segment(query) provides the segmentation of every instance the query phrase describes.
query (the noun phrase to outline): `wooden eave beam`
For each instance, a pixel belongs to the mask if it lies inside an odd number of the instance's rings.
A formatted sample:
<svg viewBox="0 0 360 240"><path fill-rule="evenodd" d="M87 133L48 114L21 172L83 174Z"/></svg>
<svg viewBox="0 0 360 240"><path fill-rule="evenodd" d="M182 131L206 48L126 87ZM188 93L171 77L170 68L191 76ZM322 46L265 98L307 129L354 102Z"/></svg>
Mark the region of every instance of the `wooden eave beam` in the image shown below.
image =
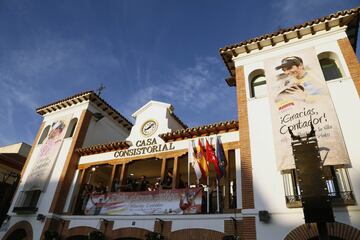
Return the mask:
<svg viewBox="0 0 360 240"><path fill-rule="evenodd" d="M343 18L339 18L339 26L342 27L344 26L344 22Z"/></svg>
<svg viewBox="0 0 360 240"><path fill-rule="evenodd" d="M257 48L260 50L263 48L260 43L261 42L256 42Z"/></svg>
<svg viewBox="0 0 360 240"><path fill-rule="evenodd" d="M248 47L247 46L246 44L244 47L244 48L246 52L246 53L250 53L250 51Z"/></svg>
<svg viewBox="0 0 360 240"><path fill-rule="evenodd" d="M316 35L314 34L316 33L313 26L310 26L310 30L312 35Z"/></svg>
<svg viewBox="0 0 360 240"><path fill-rule="evenodd" d="M330 30L329 22L325 22L325 30L328 31Z"/></svg>
<svg viewBox="0 0 360 240"><path fill-rule="evenodd" d="M301 33L300 35L300 30L298 30L297 32L296 30L297 38L299 39L303 38L302 37Z"/></svg>
<svg viewBox="0 0 360 240"><path fill-rule="evenodd" d="M283 34L283 36L284 42L288 42L289 40L287 36L285 35L287 34Z"/></svg>
<svg viewBox="0 0 360 240"><path fill-rule="evenodd" d="M274 42L273 38L270 38L271 46L275 46L276 43Z"/></svg>
<svg viewBox="0 0 360 240"><path fill-rule="evenodd" d="M235 49L232 49L231 51L233 56L236 57L238 56L238 54Z"/></svg>

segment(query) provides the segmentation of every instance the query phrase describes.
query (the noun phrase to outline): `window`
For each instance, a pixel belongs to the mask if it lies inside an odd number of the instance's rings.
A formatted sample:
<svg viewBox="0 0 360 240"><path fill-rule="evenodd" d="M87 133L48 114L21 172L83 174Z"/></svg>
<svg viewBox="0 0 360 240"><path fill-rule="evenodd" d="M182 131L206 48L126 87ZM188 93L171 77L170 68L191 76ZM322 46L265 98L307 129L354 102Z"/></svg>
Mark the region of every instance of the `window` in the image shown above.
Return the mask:
<svg viewBox="0 0 360 240"><path fill-rule="evenodd" d="M342 166L324 166L323 169L325 178L325 182L328 190L328 195L334 205L351 205L355 203L351 188L347 169ZM297 207L301 207L301 196L295 169L290 169L282 172L283 179L284 183L284 188L287 206L287 207L292 208Z"/></svg>
<svg viewBox="0 0 360 240"><path fill-rule="evenodd" d="M40 138L38 144L42 144L45 139L47 136L50 129L50 125L46 126L48 127L44 127L46 128L44 129Z"/></svg>
<svg viewBox="0 0 360 240"><path fill-rule="evenodd" d="M319 53L318 57L323 74L326 81L327 81L340 78L343 76L342 71L340 67L338 59L335 53L329 52L325 52L320 54Z"/></svg>
<svg viewBox="0 0 360 240"><path fill-rule="evenodd" d="M65 138L69 138L73 136L76 126L78 120L77 118L73 118L70 122L66 133L65 136Z"/></svg>
<svg viewBox="0 0 360 240"><path fill-rule="evenodd" d="M37 204L40 197L41 191L39 190L36 190L32 191L28 191L22 192L20 193L13 210L15 212L36 212L37 210Z"/></svg>
<svg viewBox="0 0 360 240"><path fill-rule="evenodd" d="M263 97L267 96L266 78L265 77L264 70L260 69L253 71L249 76L250 92L250 96L251 98L258 97Z"/></svg>

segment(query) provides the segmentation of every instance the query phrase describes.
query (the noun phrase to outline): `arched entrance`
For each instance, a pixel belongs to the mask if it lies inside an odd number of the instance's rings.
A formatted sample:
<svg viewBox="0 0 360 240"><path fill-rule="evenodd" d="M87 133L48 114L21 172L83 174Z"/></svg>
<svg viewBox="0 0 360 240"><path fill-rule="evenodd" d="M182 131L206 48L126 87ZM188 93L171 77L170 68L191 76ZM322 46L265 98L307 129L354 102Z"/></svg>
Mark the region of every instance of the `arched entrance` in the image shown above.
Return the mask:
<svg viewBox="0 0 360 240"><path fill-rule="evenodd" d="M151 231L145 229L132 227L130 228L124 228L113 230L111 235L111 239L116 240L141 240L146 239L146 235Z"/></svg>
<svg viewBox="0 0 360 240"><path fill-rule="evenodd" d="M91 227L84 226L80 226L78 227L71 228L63 232L64 239L69 240L87 240L90 233L94 231L98 231L99 230Z"/></svg>
<svg viewBox="0 0 360 240"><path fill-rule="evenodd" d="M337 222L333 223L327 223L328 234L330 240L355 240L360 239L360 230L349 225ZM284 239L285 240L316 240L318 239L318 235L317 228L315 223L311 224L304 224L292 230Z"/></svg>
<svg viewBox="0 0 360 240"><path fill-rule="evenodd" d="M32 228L30 223L26 221L20 221L11 227L7 232L3 238L3 240L32 240L33 238L33 233Z"/></svg>
<svg viewBox="0 0 360 240"><path fill-rule="evenodd" d="M120 237L122 238L113 239L116 240L143 240L139 238L127 237Z"/></svg>
<svg viewBox="0 0 360 240"><path fill-rule="evenodd" d="M88 240L88 236L82 235L75 235L77 236L72 236L65 239L67 240Z"/></svg>
<svg viewBox="0 0 360 240"><path fill-rule="evenodd" d="M183 239L190 240L221 240L225 235L224 233L212 230L204 229L183 229L181 230L175 231L170 234L170 239L175 240L185 240Z"/></svg>

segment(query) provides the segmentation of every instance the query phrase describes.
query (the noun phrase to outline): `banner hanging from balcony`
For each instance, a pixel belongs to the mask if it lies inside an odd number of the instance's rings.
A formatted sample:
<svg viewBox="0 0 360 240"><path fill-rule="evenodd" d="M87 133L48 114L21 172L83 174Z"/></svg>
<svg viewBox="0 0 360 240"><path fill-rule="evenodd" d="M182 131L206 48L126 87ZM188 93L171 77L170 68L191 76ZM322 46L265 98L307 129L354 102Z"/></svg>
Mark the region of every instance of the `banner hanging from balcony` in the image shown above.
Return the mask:
<svg viewBox="0 0 360 240"><path fill-rule="evenodd" d="M310 122L314 125L318 142L322 163L325 165L350 164L350 162L334 107L316 54L313 48L308 49L268 59L264 62L267 85L271 110L274 139L278 170L292 169L295 168L294 159L292 154L291 139L288 129L289 127L295 135L304 135L310 131Z"/></svg>
<svg viewBox="0 0 360 240"><path fill-rule="evenodd" d="M48 181L54 165L58 155L63 142L64 137L68 127L71 116L67 116L56 120L51 123L50 127L49 132L43 142L38 149L37 158L27 179L24 186L24 191L28 191L39 190L43 191Z"/></svg>
<svg viewBox="0 0 360 240"><path fill-rule="evenodd" d="M192 188L188 189L183 189L163 190L155 191L133 192L119 192L97 195L91 195L86 205L85 212L86 215L144 215L167 214L182 214L199 213L201 212L202 198L202 188Z"/></svg>

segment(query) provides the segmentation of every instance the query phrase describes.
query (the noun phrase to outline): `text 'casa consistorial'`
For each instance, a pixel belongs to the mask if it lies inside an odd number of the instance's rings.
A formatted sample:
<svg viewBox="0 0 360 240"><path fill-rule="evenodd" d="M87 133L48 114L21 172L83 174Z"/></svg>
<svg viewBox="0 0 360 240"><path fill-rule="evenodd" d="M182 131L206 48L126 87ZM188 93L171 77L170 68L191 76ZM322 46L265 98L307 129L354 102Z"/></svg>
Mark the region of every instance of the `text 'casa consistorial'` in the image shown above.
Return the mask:
<svg viewBox="0 0 360 240"><path fill-rule="evenodd" d="M116 151L114 154L115 159L116 158L132 156L147 154L165 151L172 150L176 149L174 145L173 147L173 143L157 144L157 142L155 138L151 138L149 139L136 141L136 145L135 143L136 148L129 149Z"/></svg>

